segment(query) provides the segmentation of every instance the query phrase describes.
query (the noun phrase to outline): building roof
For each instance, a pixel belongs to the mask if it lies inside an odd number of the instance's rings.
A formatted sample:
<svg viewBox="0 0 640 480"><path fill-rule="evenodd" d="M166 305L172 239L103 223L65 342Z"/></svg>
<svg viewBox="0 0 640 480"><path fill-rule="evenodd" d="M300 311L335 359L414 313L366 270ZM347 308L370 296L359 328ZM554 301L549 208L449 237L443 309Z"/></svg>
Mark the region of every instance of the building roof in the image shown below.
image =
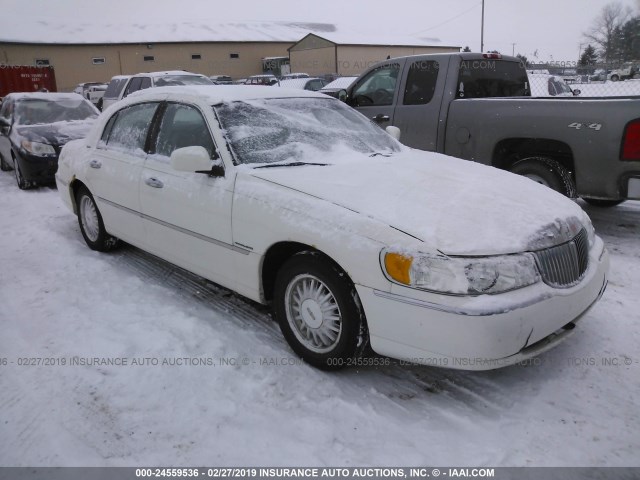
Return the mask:
<svg viewBox="0 0 640 480"><path fill-rule="evenodd" d="M141 23L98 23L76 22L71 19L65 21L30 18L26 17L19 22L7 22L0 30L0 42L32 44L66 44L71 45L94 44L184 43L195 42L281 42L294 43L311 33L337 44L364 45L400 45L423 46L442 46L442 42L436 38L415 37L402 34L359 32L330 23L294 22L237 22L219 23L197 22Z"/></svg>

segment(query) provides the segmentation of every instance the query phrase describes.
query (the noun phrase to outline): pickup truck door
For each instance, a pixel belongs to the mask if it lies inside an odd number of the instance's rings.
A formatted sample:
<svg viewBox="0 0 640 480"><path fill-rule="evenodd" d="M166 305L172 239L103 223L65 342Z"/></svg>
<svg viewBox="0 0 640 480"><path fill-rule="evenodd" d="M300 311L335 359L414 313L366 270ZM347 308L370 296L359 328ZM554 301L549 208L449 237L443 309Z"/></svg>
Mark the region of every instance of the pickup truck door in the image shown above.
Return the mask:
<svg viewBox="0 0 640 480"><path fill-rule="evenodd" d="M439 127L447 122L440 122L440 112L449 60L449 56L441 59L408 59L400 81L399 81L394 103L395 107L392 124L400 129L401 133L400 141L407 146L428 151L437 151ZM442 127L441 134L445 133Z"/></svg>
<svg viewBox="0 0 640 480"><path fill-rule="evenodd" d="M384 128L389 125L393 125L394 109L398 94L398 83L407 59L394 59L380 65L363 76L352 88L348 104Z"/></svg>

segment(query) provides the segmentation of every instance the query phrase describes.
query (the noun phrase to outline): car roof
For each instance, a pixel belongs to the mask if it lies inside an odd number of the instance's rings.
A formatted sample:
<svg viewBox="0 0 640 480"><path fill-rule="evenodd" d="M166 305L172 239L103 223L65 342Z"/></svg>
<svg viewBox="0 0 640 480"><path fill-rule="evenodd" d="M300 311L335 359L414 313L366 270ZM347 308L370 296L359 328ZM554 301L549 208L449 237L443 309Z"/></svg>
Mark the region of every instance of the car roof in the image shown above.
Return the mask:
<svg viewBox="0 0 640 480"><path fill-rule="evenodd" d="M183 71L175 70L177 71L165 71L147 72L139 73L132 76L137 77L148 77L146 76L155 77L159 77L172 75L189 76L194 76L203 77L204 75L199 74L191 72Z"/></svg>
<svg viewBox="0 0 640 480"><path fill-rule="evenodd" d="M45 92L15 92L9 94L4 97L4 100L31 100L29 99L40 100L54 101L65 100L72 100L76 101L81 100L87 100L75 93L67 93Z"/></svg>
<svg viewBox="0 0 640 480"><path fill-rule="evenodd" d="M137 91L127 97L126 103L137 103L142 100L163 100L167 99L176 100L182 98L190 100L198 99L212 105L228 102L272 98L283 98L312 97L325 99L330 98L323 94L298 89L276 88L265 86L227 85L191 85L187 86L179 86L159 87Z"/></svg>
<svg viewBox="0 0 640 480"><path fill-rule="evenodd" d="M315 80L323 80L316 77L307 77L303 78L288 79L280 80L278 84L273 86L278 86L285 88L293 88L304 89L308 82Z"/></svg>

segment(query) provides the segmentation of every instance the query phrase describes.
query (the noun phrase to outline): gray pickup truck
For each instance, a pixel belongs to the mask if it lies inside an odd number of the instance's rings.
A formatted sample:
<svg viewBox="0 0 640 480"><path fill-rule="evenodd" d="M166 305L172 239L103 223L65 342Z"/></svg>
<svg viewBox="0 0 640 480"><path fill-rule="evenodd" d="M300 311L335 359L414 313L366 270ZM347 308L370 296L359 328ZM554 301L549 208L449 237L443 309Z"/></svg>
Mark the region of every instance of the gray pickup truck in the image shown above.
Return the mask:
<svg viewBox="0 0 640 480"><path fill-rule="evenodd" d="M570 197L580 196L590 203L601 206L613 206L627 199L640 199L640 98L623 97L591 98L532 98L526 70L517 58L491 54L460 53L423 55L389 59L375 65L361 75L347 91L347 103L384 127L393 125L400 129L402 142L410 147L437 152L490 165L529 177Z"/></svg>

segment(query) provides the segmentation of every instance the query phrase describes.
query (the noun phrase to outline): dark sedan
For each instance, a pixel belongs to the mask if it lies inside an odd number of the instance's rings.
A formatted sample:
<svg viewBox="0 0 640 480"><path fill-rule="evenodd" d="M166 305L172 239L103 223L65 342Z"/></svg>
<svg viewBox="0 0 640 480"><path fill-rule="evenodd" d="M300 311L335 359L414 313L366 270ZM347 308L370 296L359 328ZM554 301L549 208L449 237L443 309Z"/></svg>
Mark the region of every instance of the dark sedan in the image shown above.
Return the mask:
<svg viewBox="0 0 640 480"><path fill-rule="evenodd" d="M18 188L24 189L43 184L53 184L59 155L62 148L67 142L84 137L99 112L89 101L75 94L53 93L13 93L4 97L0 113L0 167L2 171L14 170Z"/></svg>

